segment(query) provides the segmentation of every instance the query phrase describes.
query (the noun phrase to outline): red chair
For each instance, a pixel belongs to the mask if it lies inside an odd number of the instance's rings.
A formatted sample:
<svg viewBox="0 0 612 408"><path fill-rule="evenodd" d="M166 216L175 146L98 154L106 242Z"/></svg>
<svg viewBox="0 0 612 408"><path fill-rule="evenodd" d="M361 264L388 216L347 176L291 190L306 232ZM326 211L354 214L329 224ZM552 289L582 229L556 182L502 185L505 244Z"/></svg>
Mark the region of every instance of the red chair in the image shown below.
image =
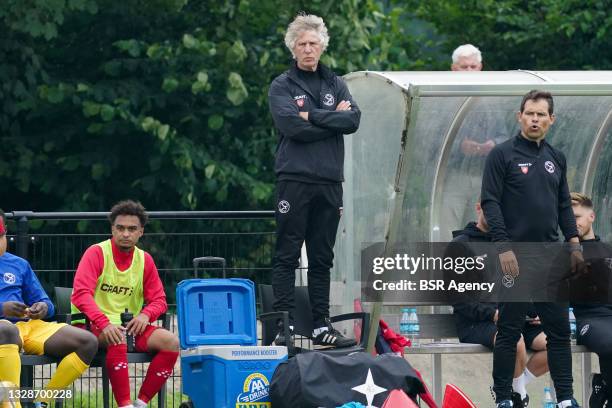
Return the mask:
<svg viewBox="0 0 612 408"><path fill-rule="evenodd" d="M407 395L403 390L397 389L391 391L388 396L381 408L418 408L418 405L409 397Z"/></svg>
<svg viewBox="0 0 612 408"><path fill-rule="evenodd" d="M476 406L462 390L458 387L453 384L447 384L445 390L442 408L477 408Z"/></svg>

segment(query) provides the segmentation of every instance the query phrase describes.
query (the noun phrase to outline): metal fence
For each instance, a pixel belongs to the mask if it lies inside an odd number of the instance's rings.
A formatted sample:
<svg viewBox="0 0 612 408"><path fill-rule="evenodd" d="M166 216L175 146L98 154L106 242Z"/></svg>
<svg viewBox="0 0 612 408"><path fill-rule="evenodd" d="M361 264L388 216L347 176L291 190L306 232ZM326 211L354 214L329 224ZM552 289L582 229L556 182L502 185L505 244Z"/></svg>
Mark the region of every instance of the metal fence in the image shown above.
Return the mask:
<svg viewBox="0 0 612 408"><path fill-rule="evenodd" d="M172 320L171 329L176 332L175 293L177 282L194 276L192 258L211 255L227 259L227 277L238 277L251 279L256 283L270 283L274 238L273 211L223 212L180 211L149 212L150 221L139 245L153 256L164 284ZM55 286L71 287L77 265L84 251L91 245L106 239L110 236L110 225L107 219L108 213L43 213L16 211L7 213L9 250L29 261L45 289L51 296ZM73 386L73 398L62 403L66 407L102 407L101 368L91 368ZM180 368L177 362L173 376L168 379L166 407L178 407L186 398L181 392ZM148 364L131 364L130 371L132 390L135 395L144 377ZM50 365L37 367L34 382L35 388L43 388L56 367ZM200 271L199 277L220 277L221 272L218 266L212 266ZM149 405L157 408L157 398Z"/></svg>

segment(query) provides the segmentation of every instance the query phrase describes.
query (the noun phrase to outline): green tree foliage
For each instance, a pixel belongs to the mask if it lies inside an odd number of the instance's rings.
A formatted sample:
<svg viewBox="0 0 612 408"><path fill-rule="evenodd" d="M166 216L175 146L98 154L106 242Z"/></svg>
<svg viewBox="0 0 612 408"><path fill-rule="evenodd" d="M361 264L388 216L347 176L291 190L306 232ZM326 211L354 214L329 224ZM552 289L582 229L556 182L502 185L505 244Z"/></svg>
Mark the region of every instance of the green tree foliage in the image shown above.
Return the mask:
<svg viewBox="0 0 612 408"><path fill-rule="evenodd" d="M286 69L291 59L282 39L287 25L298 11L303 10L325 16L333 39L323 61L341 73L365 68L390 68L393 59L410 68L408 50L417 48L406 37L394 44L388 33L403 34L393 14L385 15L376 1L292 2L280 7L276 1L98 0L63 0L33 1L10 0L0 12L0 30L8 34L0 43L0 77L3 106L0 112L0 137L3 148L0 169L0 194L5 208L25 208L37 210L103 210L119 198L132 197L142 200L149 209L242 209L269 208L273 190L273 156L276 139L267 106L267 88L272 79Z"/></svg>
<svg viewBox="0 0 612 408"><path fill-rule="evenodd" d="M363 69L384 70L448 69L450 51L460 43L472 42L484 50L486 69L610 69L611 21L608 1L546 0L528 1L508 0L456 1L342 0L331 2L319 0L278 2L270 0L5 0L0 10L0 169L0 192L3 208L45 210L102 210L118 199L130 197L142 200L149 209L270 209L274 178L273 161L276 137L266 103L269 81L286 69L292 59L282 40L287 24L301 10L324 16L332 38L322 60L340 74Z"/></svg>
<svg viewBox="0 0 612 408"><path fill-rule="evenodd" d="M468 1L438 0L423 2L414 0L408 3L402 2L406 9L413 10L416 16L431 23L442 37L442 47L449 54L457 46L464 43L476 44L483 52L485 61L485 69L494 70L523 69L554 70L612 69L612 15L610 11L611 4L609 0L472 0Z"/></svg>

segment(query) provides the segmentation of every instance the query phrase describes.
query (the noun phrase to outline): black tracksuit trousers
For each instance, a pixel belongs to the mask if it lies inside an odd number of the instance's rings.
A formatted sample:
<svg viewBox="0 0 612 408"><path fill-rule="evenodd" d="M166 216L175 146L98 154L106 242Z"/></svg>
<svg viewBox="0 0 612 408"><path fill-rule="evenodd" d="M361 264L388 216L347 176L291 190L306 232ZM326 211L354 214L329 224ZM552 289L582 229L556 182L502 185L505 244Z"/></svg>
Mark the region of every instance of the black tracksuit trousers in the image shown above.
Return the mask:
<svg viewBox="0 0 612 408"><path fill-rule="evenodd" d="M572 359L571 357L569 320L567 304L543 302L534 302L533 305L542 322L542 326L547 338L547 352L550 374L553 380L558 401L566 400L573 397ZM496 395L496 402L511 399L513 375L516 357L516 345L520 337L525 318L531 309L530 303L508 302L500 304L497 324L498 330L494 350L493 369L494 391Z"/></svg>
<svg viewBox="0 0 612 408"><path fill-rule="evenodd" d="M607 391L609 400L612 400L612 316L604 317L597 317L582 319L578 321L577 330L577 340L578 344L584 345L599 356L600 371L608 387Z"/></svg>
<svg viewBox="0 0 612 408"><path fill-rule="evenodd" d="M279 311L288 311L292 323L295 309L295 270L298 266L298 262L302 245L305 240L308 259L308 285L314 328L325 326L325 320L329 315L330 269L333 265L333 252L342 204L342 184L318 184L293 181L279 181L277 185L276 198L276 238L275 255L273 261L273 288L275 299L274 310Z"/></svg>

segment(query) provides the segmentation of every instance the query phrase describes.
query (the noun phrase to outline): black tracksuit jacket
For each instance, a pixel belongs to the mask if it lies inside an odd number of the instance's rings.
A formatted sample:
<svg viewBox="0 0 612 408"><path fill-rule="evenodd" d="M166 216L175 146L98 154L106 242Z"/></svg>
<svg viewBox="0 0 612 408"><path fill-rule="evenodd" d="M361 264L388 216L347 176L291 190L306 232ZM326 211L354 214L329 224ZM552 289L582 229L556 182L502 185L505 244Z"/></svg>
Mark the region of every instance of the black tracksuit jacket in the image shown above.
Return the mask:
<svg viewBox="0 0 612 408"><path fill-rule="evenodd" d="M487 321L492 322L497 308L497 302L466 302L462 303L457 303L453 304L453 310L458 337L463 337L463 332L471 330L474 323L483 322ZM453 243L484 242L490 242L490 238L487 233L482 231L477 227L475 222L469 222L463 230L453 231ZM475 256L467 246L463 248L466 252L465 256Z"/></svg>
<svg viewBox="0 0 612 408"><path fill-rule="evenodd" d="M612 277L612 246L601 241L598 236L594 239L581 241L583 248L583 256L586 263L590 265L590 273L597 275L604 275L608 277ZM578 320L603 317L612 317L612 304L608 303L573 303L575 317ZM602 288L606 293L608 288ZM602 281L607 281L607 279L602 279Z"/></svg>
<svg viewBox="0 0 612 408"><path fill-rule="evenodd" d="M269 90L269 105L275 126L280 136L276 151L275 170L278 182L288 180L323 184L340 183L344 181L343 165L344 161L344 134L354 133L359 127L361 112L343 80L322 64L317 64L321 79L320 95L312 95L306 83L298 77L298 68L294 62L290 69L273 80ZM341 100L351 101L351 111L334 111ZM309 112L309 121L304 120L299 116L299 112Z"/></svg>
<svg viewBox="0 0 612 408"><path fill-rule="evenodd" d="M494 147L487 158L483 175L481 203L489 227L492 241L497 242L511 241L518 242L558 242L557 228L560 226L566 240L577 236L576 224L571 205L571 200L566 175L566 159L562 152L551 146L545 139L539 144L525 139L520 133L515 137Z"/></svg>

